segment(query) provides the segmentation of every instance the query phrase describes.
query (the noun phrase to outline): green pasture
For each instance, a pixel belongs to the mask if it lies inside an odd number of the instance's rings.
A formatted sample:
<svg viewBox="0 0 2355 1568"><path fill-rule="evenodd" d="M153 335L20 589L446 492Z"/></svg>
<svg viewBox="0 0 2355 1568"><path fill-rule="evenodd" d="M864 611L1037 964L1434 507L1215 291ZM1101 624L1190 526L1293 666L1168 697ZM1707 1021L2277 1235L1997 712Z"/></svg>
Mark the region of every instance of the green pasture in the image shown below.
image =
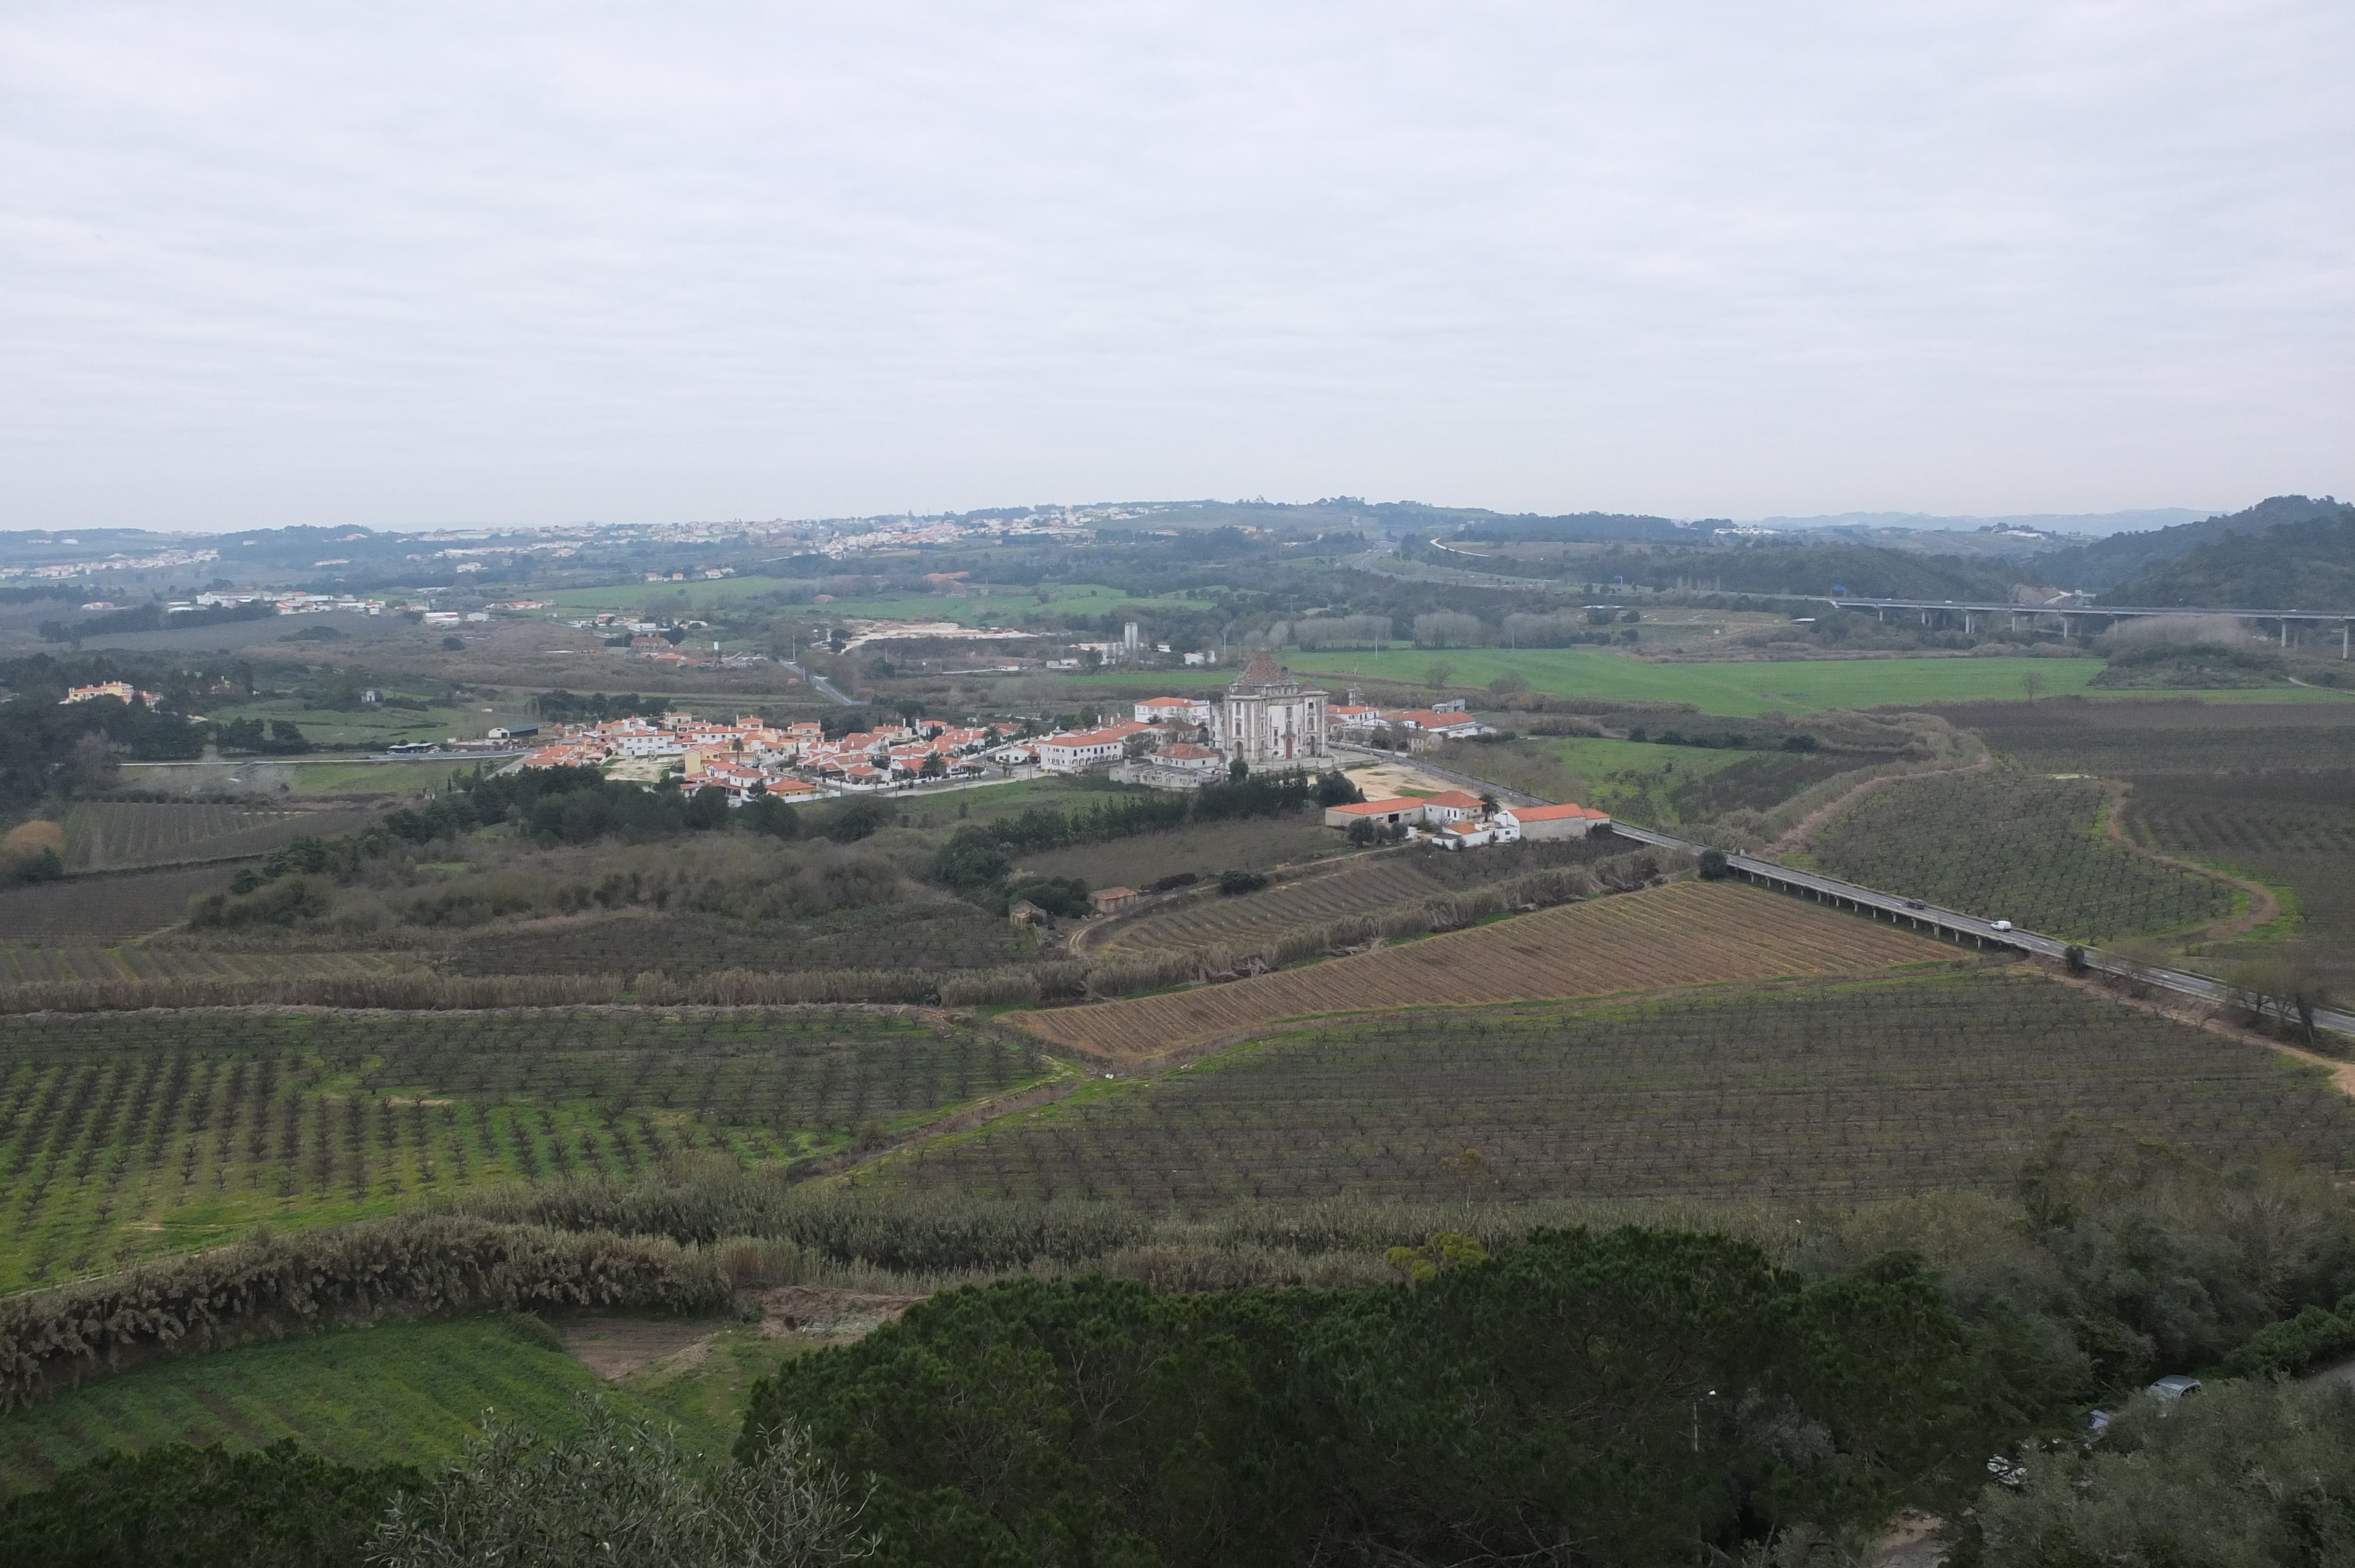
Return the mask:
<svg viewBox="0 0 2355 1568"><path fill-rule="evenodd" d="M444 758L413 762L299 762L282 765L290 778L292 794L396 793L442 788L453 775L473 765Z"/></svg>
<svg viewBox="0 0 2355 1568"><path fill-rule="evenodd" d="M1652 663L1601 649L1503 650L1491 648L1433 651L1396 648L1384 652L1292 652L1292 667L1318 674L1419 683L1434 663L1447 664L1451 687L1484 685L1510 670L1544 693L1613 700L1691 703L1709 713L1742 716L1769 713L2024 698L2022 678L2032 674L2041 680L2041 696L2069 694L2226 701L2355 701L2349 694L2313 687L2216 692L2107 693L2086 687L2105 666L2096 659L1948 658L1749 662Z"/></svg>
<svg viewBox="0 0 2355 1568"><path fill-rule="evenodd" d="M288 1437L338 1461L360 1467L400 1462L424 1466L459 1453L488 1411L541 1430L570 1430L577 1425L572 1402L579 1393L603 1386L589 1369L563 1352L548 1329L529 1320L477 1318L340 1330L160 1361L114 1374L0 1417L0 1490L12 1492L40 1485L59 1470L118 1449L136 1451L177 1441L251 1449ZM606 1391L627 1411L679 1424L684 1446L715 1452L734 1439L734 1427L698 1419L687 1403L677 1416L624 1391Z"/></svg>
<svg viewBox="0 0 2355 1568"><path fill-rule="evenodd" d="M496 725L537 722L526 708L515 704L500 705L487 713L480 704L464 707L434 706L420 710L375 704L350 709L311 709L292 699L236 704L213 709L208 715L218 722L242 718L294 723L314 744L334 747L380 747L401 742L442 739L453 736L473 739Z"/></svg>

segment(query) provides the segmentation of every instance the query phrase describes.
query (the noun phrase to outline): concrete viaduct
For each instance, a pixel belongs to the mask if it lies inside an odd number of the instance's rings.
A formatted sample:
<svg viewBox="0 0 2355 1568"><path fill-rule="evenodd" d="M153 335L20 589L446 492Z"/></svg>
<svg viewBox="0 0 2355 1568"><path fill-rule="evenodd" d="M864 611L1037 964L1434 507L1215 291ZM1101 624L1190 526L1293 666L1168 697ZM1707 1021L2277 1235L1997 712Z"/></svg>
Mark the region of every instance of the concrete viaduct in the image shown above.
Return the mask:
<svg viewBox="0 0 2355 1568"><path fill-rule="evenodd" d="M1870 611L1883 620L1892 613L1919 615L1924 627L1941 627L1956 622L1966 634L1978 630L1981 618L2009 617L2011 629L2019 630L2024 620L2031 627L2044 618L2058 618L2064 641L2083 630L2077 623L2089 618L2107 622L2139 618L2168 616L2224 616L2278 624L2280 644L2288 646L2292 623L2340 627L2342 660L2355 652L2355 611L2307 611L2191 607L2133 607L2067 603L2044 605L1893 599L1843 595L1823 600L1851 611Z"/></svg>

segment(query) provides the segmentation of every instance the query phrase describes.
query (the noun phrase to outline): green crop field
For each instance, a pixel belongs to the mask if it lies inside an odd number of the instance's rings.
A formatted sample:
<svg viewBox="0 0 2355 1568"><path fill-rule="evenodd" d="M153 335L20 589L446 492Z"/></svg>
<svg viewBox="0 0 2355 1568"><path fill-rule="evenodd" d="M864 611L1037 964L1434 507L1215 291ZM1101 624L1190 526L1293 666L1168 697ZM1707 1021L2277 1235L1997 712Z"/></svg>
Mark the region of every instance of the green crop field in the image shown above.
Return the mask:
<svg viewBox="0 0 2355 1568"><path fill-rule="evenodd" d="M561 1351L544 1329L496 1317L333 1330L153 1362L106 1377L0 1417L0 1492L42 1485L59 1470L118 1449L135 1451L172 1442L215 1443L244 1450L288 1437L340 1462L362 1467L398 1462L425 1466L460 1452L489 1411L542 1430L567 1431L578 1426L572 1400L601 1384L594 1373ZM671 1414L624 1392L604 1391L631 1414L661 1418ZM728 1441L697 1423L681 1433L687 1445L709 1450Z"/></svg>
<svg viewBox="0 0 2355 1568"><path fill-rule="evenodd" d="M304 1224L389 1213L404 1202L505 1180L651 1172L674 1157L708 1150L756 1164L839 1148L867 1128L889 1128L1041 1078L1052 1069L1027 1051L900 1015L814 1009L725 1011L549 1010L408 1015L197 1012L0 1018L0 1288L15 1287L225 1240L258 1222Z"/></svg>
<svg viewBox="0 0 2355 1568"><path fill-rule="evenodd" d="M2321 1072L2264 1048L2172 1022L2023 974L1784 986L1617 1006L1559 1006L1369 1017L1272 1036L1172 1073L1100 1085L1035 1116L946 1139L877 1170L879 1180L973 1192L1096 1198L1162 1210L1342 1196L1522 1201L1561 1196L1851 1201L1953 1186L2000 1191L2051 1132L2073 1117L2104 1147L2154 1138L2218 1163L2286 1146L2332 1170L2355 1163L2355 1110Z"/></svg>
<svg viewBox="0 0 2355 1568"><path fill-rule="evenodd" d="M2136 857L2102 835L2105 792L2094 781L1993 771L1894 783L1875 790L1826 825L1812 845L1815 863L1839 877L1985 918L2009 919L2025 929L2082 941L2177 931L2221 918L2233 911L2236 895L2227 885Z"/></svg>
<svg viewBox="0 0 2355 1568"><path fill-rule="evenodd" d="M441 789L457 769L474 766L445 758L410 762L300 762L285 766L292 794L305 795L407 793Z"/></svg>
<svg viewBox="0 0 2355 1568"><path fill-rule="evenodd" d="M1531 736L1527 739L1560 758L1565 765L1593 780L1621 772L1660 775L1665 766L1675 779L1707 773L1755 755L1742 751L1661 745L1603 737Z"/></svg>
<svg viewBox="0 0 2355 1568"><path fill-rule="evenodd" d="M1419 683L1433 663L1448 664L1452 686L1485 685L1508 671L1518 673L1540 692L1611 700L1689 702L1710 713L1747 716L1777 710L1797 713L1828 708L1952 703L2020 697L2022 676L2034 673L2051 696L2081 692L2106 666L2095 659L1984 658L1923 658L1742 662L1653 663L1602 649L1505 650L1491 648L1432 651L1395 648L1383 652L1294 652L1286 656L1294 669L1333 675ZM2207 694L2152 694L2171 698L2199 695L2211 701L2355 702L2349 694L2310 687Z"/></svg>

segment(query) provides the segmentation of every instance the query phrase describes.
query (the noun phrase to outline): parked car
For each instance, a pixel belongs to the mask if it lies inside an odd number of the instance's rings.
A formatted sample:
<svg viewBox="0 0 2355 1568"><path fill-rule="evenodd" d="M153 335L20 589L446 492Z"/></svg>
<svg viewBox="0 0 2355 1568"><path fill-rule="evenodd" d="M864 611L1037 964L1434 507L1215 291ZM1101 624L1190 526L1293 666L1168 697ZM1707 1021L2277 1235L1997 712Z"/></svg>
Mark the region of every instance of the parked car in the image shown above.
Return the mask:
<svg viewBox="0 0 2355 1568"><path fill-rule="evenodd" d="M2172 1403L2192 1396L2201 1393L2202 1385L2199 1379L2181 1374L2171 1374L2157 1380L2146 1391L2157 1398Z"/></svg>

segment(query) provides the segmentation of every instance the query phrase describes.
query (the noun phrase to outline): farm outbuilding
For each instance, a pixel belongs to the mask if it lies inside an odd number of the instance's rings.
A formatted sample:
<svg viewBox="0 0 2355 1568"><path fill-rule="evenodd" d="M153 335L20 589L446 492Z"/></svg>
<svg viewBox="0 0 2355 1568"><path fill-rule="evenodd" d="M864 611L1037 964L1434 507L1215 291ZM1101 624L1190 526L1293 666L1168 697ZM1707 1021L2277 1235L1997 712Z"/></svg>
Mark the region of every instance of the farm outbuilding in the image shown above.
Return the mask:
<svg viewBox="0 0 2355 1568"><path fill-rule="evenodd" d="M1563 804L1511 808L1511 814L1518 822L1523 839L1536 841L1584 838L1599 825L1607 825L1611 820L1607 813L1576 804Z"/></svg>
<svg viewBox="0 0 2355 1568"><path fill-rule="evenodd" d="M1346 830L1358 821L1370 821L1383 826L1417 826L1424 821L1424 800L1401 798L1341 805L1325 808L1323 820L1325 825Z"/></svg>

